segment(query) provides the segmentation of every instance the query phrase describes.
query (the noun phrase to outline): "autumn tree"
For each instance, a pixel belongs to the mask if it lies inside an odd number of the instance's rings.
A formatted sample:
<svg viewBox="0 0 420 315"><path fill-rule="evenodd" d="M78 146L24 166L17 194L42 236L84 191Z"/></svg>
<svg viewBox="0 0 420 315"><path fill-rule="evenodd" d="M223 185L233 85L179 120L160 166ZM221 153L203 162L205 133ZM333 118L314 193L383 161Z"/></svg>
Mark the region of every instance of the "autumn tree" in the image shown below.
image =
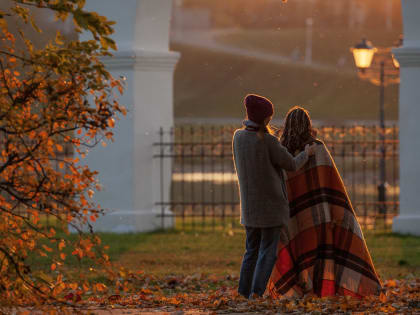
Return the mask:
<svg viewBox="0 0 420 315"><path fill-rule="evenodd" d="M56 302L74 302L71 296L80 296L87 291L104 290L105 286L97 283L93 286L79 274L77 281L70 281L67 275L66 261L70 256L93 261L107 267L108 258L98 247L100 240L94 235L84 235L80 229L101 215L101 208L91 200L95 189L99 189L95 172L80 161L90 148L107 138L112 139L112 128L120 113L124 115L124 108L118 103L117 95L123 91L121 82L111 77L101 60L112 55L110 50L116 49L114 41L109 37L113 32L112 22L94 12L84 10L84 0L11 0L8 8L0 10L0 220L0 302L2 306ZM65 40L60 33L43 47L37 47L24 31L10 32L10 26L13 21L19 20L41 33L33 18L32 9L49 11L59 20L72 19L76 32L89 32L92 36L91 40ZM38 270L32 263L34 256L47 257L51 260L49 273ZM62 236L69 226L79 233L79 237L73 242ZM54 221L54 229L45 223L46 217Z"/></svg>

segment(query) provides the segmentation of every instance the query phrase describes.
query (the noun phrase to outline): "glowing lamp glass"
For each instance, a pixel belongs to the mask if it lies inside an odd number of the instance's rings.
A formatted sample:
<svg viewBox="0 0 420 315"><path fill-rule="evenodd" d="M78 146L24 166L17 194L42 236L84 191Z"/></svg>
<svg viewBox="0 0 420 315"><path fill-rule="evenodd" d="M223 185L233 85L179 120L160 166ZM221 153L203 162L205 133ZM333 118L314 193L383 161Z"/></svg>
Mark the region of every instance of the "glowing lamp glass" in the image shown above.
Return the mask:
<svg viewBox="0 0 420 315"><path fill-rule="evenodd" d="M355 48L352 50L356 66L360 69L366 69L370 67L375 53L376 52L376 48Z"/></svg>

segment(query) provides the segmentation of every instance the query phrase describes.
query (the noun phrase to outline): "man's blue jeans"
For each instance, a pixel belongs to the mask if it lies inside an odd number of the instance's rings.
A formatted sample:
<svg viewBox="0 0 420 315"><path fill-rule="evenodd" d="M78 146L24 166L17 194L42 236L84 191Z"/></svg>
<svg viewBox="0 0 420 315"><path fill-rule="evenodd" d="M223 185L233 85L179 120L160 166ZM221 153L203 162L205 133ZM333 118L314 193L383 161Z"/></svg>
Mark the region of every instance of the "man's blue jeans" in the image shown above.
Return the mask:
<svg viewBox="0 0 420 315"><path fill-rule="evenodd" d="M282 227L264 228L258 228L246 227L246 251L243 258L240 274L238 293L248 298L254 293L259 296L263 295L266 289L266 286L277 258L277 245L281 235Z"/></svg>

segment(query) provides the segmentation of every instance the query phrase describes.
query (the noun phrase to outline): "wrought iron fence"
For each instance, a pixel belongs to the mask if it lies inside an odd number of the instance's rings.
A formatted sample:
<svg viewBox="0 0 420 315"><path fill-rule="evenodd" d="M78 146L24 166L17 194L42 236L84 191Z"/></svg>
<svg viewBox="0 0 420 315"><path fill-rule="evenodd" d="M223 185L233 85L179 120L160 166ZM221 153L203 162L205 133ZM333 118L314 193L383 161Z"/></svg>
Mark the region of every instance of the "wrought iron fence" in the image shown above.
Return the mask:
<svg viewBox="0 0 420 315"><path fill-rule="evenodd" d="M212 227L229 224L237 225L240 212L238 186L232 158L232 135L239 126L225 125L220 126L198 125L181 125L168 130L160 129L159 142L155 143L155 158L159 159L162 174L170 162L172 172L169 191L161 191L161 199L155 204L161 208L161 216L175 216L177 227ZM321 126L317 129L319 138L325 142L331 153L341 174L361 224L366 228L371 228L387 226L399 211L399 147L397 126L388 126L383 130L376 126ZM380 195L381 176L385 181L385 197ZM383 175L380 174L380 164L382 158L385 166ZM161 185L161 189L165 189L165 185Z"/></svg>

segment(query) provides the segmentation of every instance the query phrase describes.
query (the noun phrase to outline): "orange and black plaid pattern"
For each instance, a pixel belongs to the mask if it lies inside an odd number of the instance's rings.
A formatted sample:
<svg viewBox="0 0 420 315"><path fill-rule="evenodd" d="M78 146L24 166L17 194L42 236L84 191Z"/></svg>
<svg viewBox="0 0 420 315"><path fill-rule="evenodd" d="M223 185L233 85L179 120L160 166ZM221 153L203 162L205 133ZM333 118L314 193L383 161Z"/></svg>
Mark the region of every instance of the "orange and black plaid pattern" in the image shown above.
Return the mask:
<svg viewBox="0 0 420 315"><path fill-rule="evenodd" d="M379 293L381 285L370 256L359 224L341 177L329 152L323 143L319 143L316 148L316 152L302 169L296 172L290 172L286 174L290 207L290 220L288 228L279 244L277 260L267 287L267 291L273 298L288 297L300 297L309 292L318 296L347 295L361 297Z"/></svg>

